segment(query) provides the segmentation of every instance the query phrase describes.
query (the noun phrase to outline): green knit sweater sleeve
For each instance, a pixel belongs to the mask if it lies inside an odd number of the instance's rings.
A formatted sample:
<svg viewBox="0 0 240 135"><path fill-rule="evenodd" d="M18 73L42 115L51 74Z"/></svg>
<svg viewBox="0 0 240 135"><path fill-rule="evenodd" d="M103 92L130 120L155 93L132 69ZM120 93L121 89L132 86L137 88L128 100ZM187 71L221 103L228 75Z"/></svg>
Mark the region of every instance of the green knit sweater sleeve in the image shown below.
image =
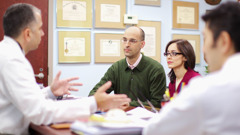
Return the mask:
<svg viewBox="0 0 240 135"><path fill-rule="evenodd" d="M107 71L101 79L100 82L98 82L90 92L89 95L90 96L94 95L94 94L97 90L97 89L107 82L107 81L111 81L112 82L112 86L105 92L110 93L111 93L111 92L113 89L114 75L114 68L116 68L115 64L114 66L113 64Z"/></svg>
<svg viewBox="0 0 240 135"><path fill-rule="evenodd" d="M154 74L150 81L151 82L150 89L150 97L151 95L150 101L153 105L157 107L161 107L161 101L165 92L166 88L166 78L164 70L162 69L163 70L158 70L156 74Z"/></svg>

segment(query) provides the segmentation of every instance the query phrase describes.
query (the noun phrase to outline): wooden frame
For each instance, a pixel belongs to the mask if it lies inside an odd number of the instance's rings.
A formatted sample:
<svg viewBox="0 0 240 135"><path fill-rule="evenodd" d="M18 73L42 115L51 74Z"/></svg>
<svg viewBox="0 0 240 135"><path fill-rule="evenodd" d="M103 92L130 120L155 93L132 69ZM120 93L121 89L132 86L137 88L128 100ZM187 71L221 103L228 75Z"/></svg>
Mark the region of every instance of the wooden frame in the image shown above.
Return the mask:
<svg viewBox="0 0 240 135"><path fill-rule="evenodd" d="M91 28L92 26L92 0L57 0L57 27L76 27Z"/></svg>
<svg viewBox="0 0 240 135"><path fill-rule="evenodd" d="M59 53L59 63L75 63L90 62L91 58L91 39L90 41L91 34L90 32L82 31L81 32L77 31L59 31L58 34L58 38L59 50L58 55Z"/></svg>
<svg viewBox="0 0 240 135"><path fill-rule="evenodd" d="M143 52L144 54L145 55L150 57L154 59L159 62L161 61L161 22L153 21L142 21L140 19L137 26L142 28L145 31L145 41L146 43L143 49L143 51L145 47L148 51L147 47L151 47L149 48L156 50L152 53ZM155 31L155 37L150 37L146 36L147 35L149 35L147 29L149 29L151 31ZM147 43L154 42L154 41L151 39L147 39L149 38L155 38L155 43L151 46L148 45L151 45ZM152 36L154 36L153 34Z"/></svg>
<svg viewBox="0 0 240 135"><path fill-rule="evenodd" d="M126 12L126 0L96 0L95 3L95 27L98 28L115 28L124 29L125 27L124 22L124 15Z"/></svg>
<svg viewBox="0 0 240 135"><path fill-rule="evenodd" d="M198 30L199 28L199 3L187 2L180 1L176 1L174 0L173 3L173 28L182 29L193 29Z"/></svg>
<svg viewBox="0 0 240 135"><path fill-rule="evenodd" d="M193 47L195 52L196 58L196 63L199 64L200 62L200 35L189 35L177 34L173 34L172 39L185 39L189 41Z"/></svg>
<svg viewBox="0 0 240 135"><path fill-rule="evenodd" d="M161 1L159 0L135 0L135 5L142 5L155 6L160 6L161 5Z"/></svg>
<svg viewBox="0 0 240 135"><path fill-rule="evenodd" d="M95 36L95 63L113 63L125 57L123 51L123 47L121 41L122 36L123 38L123 34L109 34L105 33L105 34L100 33L96 33ZM112 53L108 53L105 51L110 51L108 50L112 49ZM110 45L109 47L107 46Z"/></svg>

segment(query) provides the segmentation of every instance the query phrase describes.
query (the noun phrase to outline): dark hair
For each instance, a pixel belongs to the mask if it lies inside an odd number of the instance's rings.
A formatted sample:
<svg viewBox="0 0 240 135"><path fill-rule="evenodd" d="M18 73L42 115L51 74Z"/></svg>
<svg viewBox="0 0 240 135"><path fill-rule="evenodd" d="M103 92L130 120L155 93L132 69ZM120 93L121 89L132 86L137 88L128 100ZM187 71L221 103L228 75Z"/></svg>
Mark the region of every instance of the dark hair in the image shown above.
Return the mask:
<svg viewBox="0 0 240 135"><path fill-rule="evenodd" d="M214 41L216 41L222 31L224 31L228 32L234 45L235 49L236 52L240 52L240 4L237 2L227 2L222 4L216 8L202 16L202 19L206 22L208 23L208 27L213 33Z"/></svg>
<svg viewBox="0 0 240 135"><path fill-rule="evenodd" d="M167 45L165 51L166 53L168 49L171 44L176 43L178 49L187 60L184 64L184 68L188 70L188 68L192 69L193 71L195 67L195 61L196 57L192 46L187 40L183 39L177 39L170 41ZM171 83L173 83L173 82L176 78L176 76L172 68L171 70L168 74L168 75L170 79Z"/></svg>
<svg viewBox="0 0 240 135"><path fill-rule="evenodd" d="M13 38L14 38L18 37L21 31L28 26L34 21L36 21L34 13L34 11L40 11L40 10L33 6L29 4L21 3L16 3L18 4L11 5L6 11L3 17L3 21L4 35L9 36Z"/></svg>

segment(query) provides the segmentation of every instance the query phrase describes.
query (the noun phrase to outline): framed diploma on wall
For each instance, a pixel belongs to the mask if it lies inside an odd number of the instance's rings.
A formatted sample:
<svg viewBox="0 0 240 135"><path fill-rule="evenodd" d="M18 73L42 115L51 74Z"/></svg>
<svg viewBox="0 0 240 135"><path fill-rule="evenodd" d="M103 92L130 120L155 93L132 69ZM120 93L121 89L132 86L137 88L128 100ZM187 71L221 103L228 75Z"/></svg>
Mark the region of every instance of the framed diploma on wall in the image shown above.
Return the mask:
<svg viewBox="0 0 240 135"><path fill-rule="evenodd" d="M161 1L159 0L135 0L135 5L141 5L154 6L160 6L161 5Z"/></svg>
<svg viewBox="0 0 240 135"><path fill-rule="evenodd" d="M96 0L95 3L95 27L98 28L116 28L123 29L125 28L124 21L124 14L126 14L126 0Z"/></svg>
<svg viewBox="0 0 240 135"><path fill-rule="evenodd" d="M145 45L141 51L143 54L152 58L159 62L160 62L161 58L161 22L155 21L142 21L140 19L137 26L141 28L142 28L145 33Z"/></svg>
<svg viewBox="0 0 240 135"><path fill-rule="evenodd" d="M59 63L79 63L90 62L91 58L90 51L91 53L91 47L90 49L91 43L91 39L90 41L91 34L90 32L80 31L82 32L76 31L59 31L58 34L58 39L59 49L58 51Z"/></svg>
<svg viewBox="0 0 240 135"><path fill-rule="evenodd" d="M199 28L199 3L187 2L180 1L176 1L174 0L173 3L173 26L171 27L178 29L193 29L198 30Z"/></svg>
<svg viewBox="0 0 240 135"><path fill-rule="evenodd" d="M193 47L196 57L196 64L199 64L200 62L200 35L189 35L177 34L173 34L172 38L175 39L184 39L189 41L189 42Z"/></svg>
<svg viewBox="0 0 240 135"><path fill-rule="evenodd" d="M57 0L57 27L76 27L91 28L92 26L92 0Z"/></svg>
<svg viewBox="0 0 240 135"><path fill-rule="evenodd" d="M123 47L121 41L123 34L114 34L104 33L106 34L100 33L96 33L95 36L95 63L113 63L125 57L123 51Z"/></svg>

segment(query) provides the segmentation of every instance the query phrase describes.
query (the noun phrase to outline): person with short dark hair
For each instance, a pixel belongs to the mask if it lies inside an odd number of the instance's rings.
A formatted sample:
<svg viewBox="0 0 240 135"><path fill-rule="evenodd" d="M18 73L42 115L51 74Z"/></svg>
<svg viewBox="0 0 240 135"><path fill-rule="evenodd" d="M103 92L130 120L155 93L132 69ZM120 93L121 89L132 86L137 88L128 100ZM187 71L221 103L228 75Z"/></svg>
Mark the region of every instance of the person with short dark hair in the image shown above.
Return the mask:
<svg viewBox="0 0 240 135"><path fill-rule="evenodd" d="M182 87L180 86L184 86L187 85L191 78L201 75L198 72L194 71L196 58L195 55L194 50L192 46L187 40L181 39L176 39L169 42L166 47L164 55L165 56L167 57L167 62L168 66L171 70L168 74L168 75L170 79L169 87L169 91L170 97L176 97L177 95L180 91Z"/></svg>
<svg viewBox="0 0 240 135"><path fill-rule="evenodd" d="M0 120L1 118L0 134L28 134L28 127L31 122L38 125L45 124L43 125L48 125L52 123L63 122L68 122L76 120L76 119L88 117L98 109L102 109L107 110L113 108L120 108L122 104L130 102L130 99L125 95L108 95L105 91L111 86L111 82L108 82L99 88L95 94L91 97L73 100L56 101L56 98L65 94L70 94L69 91L78 90L72 86L80 86L83 84L76 82L71 82L79 78L75 77L59 80L61 72L58 72L50 87L47 87L41 90L36 82L31 65L25 56L29 52L38 48L38 46L44 33L42 29L42 25L41 11L32 5L22 3L18 3L9 7L5 13L3 18L4 34L4 38L0 43Z"/></svg>
<svg viewBox="0 0 240 135"><path fill-rule="evenodd" d="M139 27L133 26L126 29L122 39L122 43L124 50L123 50L126 58L120 60L116 62L109 68L105 74L101 79L90 92L89 95L93 95L99 87L106 82L110 80L114 84L106 91L109 93L113 91L117 94L118 93L123 93L128 95L132 100L130 103L130 106L140 106L136 98L132 93L133 91L137 97L142 101L144 105L148 105L146 99L137 91L139 91L156 107L161 107L160 103L164 93L166 89L166 80L165 73L164 69L160 63L156 61L149 57L148 57L141 53L141 49L145 46L145 32ZM129 106L129 104L124 104L124 108Z"/></svg>
<svg viewBox="0 0 240 135"><path fill-rule="evenodd" d="M158 134L165 135L240 135L240 116L239 118L240 111L238 104L240 101L240 50L240 4L237 2L227 2L221 4L210 12L202 16L202 18L205 22L205 27L203 31L204 41L203 51L206 55L209 66L210 73L206 76L202 77L196 77L190 80L189 84L184 89L175 99L161 109L161 112L156 117L152 118L144 129L142 135L154 135Z"/></svg>

